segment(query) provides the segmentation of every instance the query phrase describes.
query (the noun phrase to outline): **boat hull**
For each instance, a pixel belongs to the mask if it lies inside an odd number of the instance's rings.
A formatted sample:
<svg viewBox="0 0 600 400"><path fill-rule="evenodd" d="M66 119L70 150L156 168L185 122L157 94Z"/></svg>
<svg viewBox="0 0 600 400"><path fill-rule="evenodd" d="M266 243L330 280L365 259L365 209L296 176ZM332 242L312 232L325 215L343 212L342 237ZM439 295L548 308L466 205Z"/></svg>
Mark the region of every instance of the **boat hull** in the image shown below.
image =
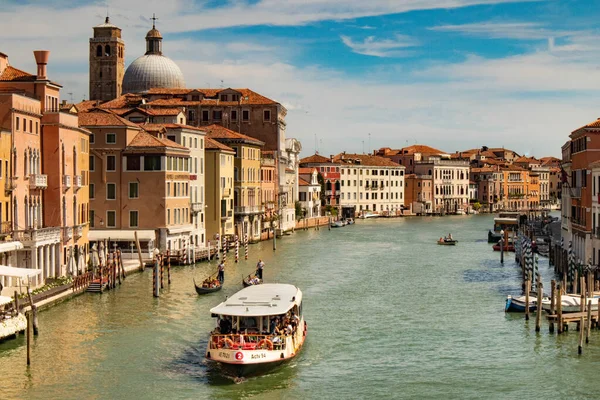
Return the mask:
<svg viewBox="0 0 600 400"><path fill-rule="evenodd" d="M509 295L506 300L505 312L525 312L526 308L525 296L514 297ZM535 311L536 309L537 299L530 295L529 308L530 311Z"/></svg>
<svg viewBox="0 0 600 400"><path fill-rule="evenodd" d="M201 295L216 292L222 289L222 285L217 286L219 287L211 288L204 288L197 285L194 280L194 283L195 289L198 295Z"/></svg>
<svg viewBox="0 0 600 400"><path fill-rule="evenodd" d="M454 246L459 242L455 240L446 241L448 240L439 241L438 239L438 245Z"/></svg>

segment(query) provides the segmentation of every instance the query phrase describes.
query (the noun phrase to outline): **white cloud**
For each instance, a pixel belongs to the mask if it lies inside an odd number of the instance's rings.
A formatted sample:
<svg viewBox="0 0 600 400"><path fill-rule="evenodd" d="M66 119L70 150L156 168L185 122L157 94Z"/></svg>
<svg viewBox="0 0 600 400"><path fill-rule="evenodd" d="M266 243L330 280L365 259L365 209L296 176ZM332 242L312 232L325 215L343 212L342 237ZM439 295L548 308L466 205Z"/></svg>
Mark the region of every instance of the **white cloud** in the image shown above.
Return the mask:
<svg viewBox="0 0 600 400"><path fill-rule="evenodd" d="M550 37L560 37L572 35L575 32L564 31L548 30L538 23L518 22L496 22L491 21L485 22L456 25L444 25L428 28L433 31L450 32L463 34L473 36L496 39L538 40L546 40Z"/></svg>
<svg viewBox="0 0 600 400"><path fill-rule="evenodd" d="M341 36L343 43L350 48L351 48L354 53L378 57L400 57L412 54L413 53L405 48L416 46L418 44L415 40L407 36L401 35L397 35L392 39L382 39L378 40L373 35L366 38L361 42L356 42L347 36Z"/></svg>

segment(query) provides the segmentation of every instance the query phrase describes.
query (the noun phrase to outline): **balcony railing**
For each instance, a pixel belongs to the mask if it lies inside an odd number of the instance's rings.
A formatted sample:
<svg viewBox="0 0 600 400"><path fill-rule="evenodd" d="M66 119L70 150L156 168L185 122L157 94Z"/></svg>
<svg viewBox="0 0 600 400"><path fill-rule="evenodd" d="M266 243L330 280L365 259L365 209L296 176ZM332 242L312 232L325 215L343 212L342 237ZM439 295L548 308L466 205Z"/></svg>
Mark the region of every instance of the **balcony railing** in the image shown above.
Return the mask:
<svg viewBox="0 0 600 400"><path fill-rule="evenodd" d="M43 174L30 174L29 177L29 185L30 189L46 189L47 187L47 175Z"/></svg>
<svg viewBox="0 0 600 400"><path fill-rule="evenodd" d="M62 184L63 182L63 189L65 190L69 190L67 189L71 188L72 182L71 176L69 175L63 175Z"/></svg>
<svg viewBox="0 0 600 400"><path fill-rule="evenodd" d="M264 213L264 208L261 206L236 206L234 209L236 215L244 215L257 214Z"/></svg>
<svg viewBox="0 0 600 400"><path fill-rule="evenodd" d="M7 178L5 182L5 191L9 193L16 189L16 184L15 179L17 178L10 177L12 178Z"/></svg>
<svg viewBox="0 0 600 400"><path fill-rule="evenodd" d="M571 187L569 190L571 198L581 198L581 187Z"/></svg>
<svg viewBox="0 0 600 400"><path fill-rule="evenodd" d="M74 188L76 191L82 188L83 186L83 180L81 175L76 175L74 176L73 177L73 184Z"/></svg>
<svg viewBox="0 0 600 400"><path fill-rule="evenodd" d="M68 241L73 238L73 228L71 227L63 227L63 240L64 242Z"/></svg>
<svg viewBox="0 0 600 400"><path fill-rule="evenodd" d="M14 231L14 236L15 240L26 242L30 242L47 241L59 241L61 237L61 228L57 227L50 227L52 228L30 229L26 230Z"/></svg>
<svg viewBox="0 0 600 400"><path fill-rule="evenodd" d="M191 209L192 213L198 213L202 211L203 205L202 203L194 202L192 203L191 204Z"/></svg>
<svg viewBox="0 0 600 400"><path fill-rule="evenodd" d="M229 218L233 217L233 210L228 210L225 215L222 212L221 219L221 220L225 220Z"/></svg>
<svg viewBox="0 0 600 400"><path fill-rule="evenodd" d="M83 235L83 225L78 225L73 227L73 233L75 238L78 239L82 237Z"/></svg>

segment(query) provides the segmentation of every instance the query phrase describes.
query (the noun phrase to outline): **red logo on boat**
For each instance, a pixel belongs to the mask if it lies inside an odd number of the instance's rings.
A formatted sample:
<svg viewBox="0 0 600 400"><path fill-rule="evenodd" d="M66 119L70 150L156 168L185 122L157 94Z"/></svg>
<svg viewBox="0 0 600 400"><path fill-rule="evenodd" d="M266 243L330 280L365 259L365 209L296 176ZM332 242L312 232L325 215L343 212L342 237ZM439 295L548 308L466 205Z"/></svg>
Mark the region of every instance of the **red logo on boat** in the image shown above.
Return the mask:
<svg viewBox="0 0 600 400"><path fill-rule="evenodd" d="M242 360L244 356L242 352L237 352L235 355L235 359L238 360Z"/></svg>

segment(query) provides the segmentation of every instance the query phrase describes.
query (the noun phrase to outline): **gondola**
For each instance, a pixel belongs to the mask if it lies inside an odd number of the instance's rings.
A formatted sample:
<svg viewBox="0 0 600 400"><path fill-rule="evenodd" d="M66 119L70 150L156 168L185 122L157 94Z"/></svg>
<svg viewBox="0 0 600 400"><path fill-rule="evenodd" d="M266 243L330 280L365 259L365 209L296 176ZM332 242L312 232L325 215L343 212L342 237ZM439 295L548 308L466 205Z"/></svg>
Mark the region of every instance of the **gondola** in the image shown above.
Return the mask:
<svg viewBox="0 0 600 400"><path fill-rule="evenodd" d="M263 283L263 280L261 279L260 278L258 283L251 283L250 280L255 277L256 277L256 273L251 273L251 274L244 278L243 277L242 283L244 287L247 287Z"/></svg>
<svg viewBox="0 0 600 400"><path fill-rule="evenodd" d="M438 245L453 245L453 246L457 244L458 242L457 240L444 238L442 239L437 241Z"/></svg>
<svg viewBox="0 0 600 400"><path fill-rule="evenodd" d="M218 286L210 288L206 288L199 286L195 283L195 279L194 278L194 283L195 289L198 295L201 295L218 291L222 289L222 284L219 284Z"/></svg>

